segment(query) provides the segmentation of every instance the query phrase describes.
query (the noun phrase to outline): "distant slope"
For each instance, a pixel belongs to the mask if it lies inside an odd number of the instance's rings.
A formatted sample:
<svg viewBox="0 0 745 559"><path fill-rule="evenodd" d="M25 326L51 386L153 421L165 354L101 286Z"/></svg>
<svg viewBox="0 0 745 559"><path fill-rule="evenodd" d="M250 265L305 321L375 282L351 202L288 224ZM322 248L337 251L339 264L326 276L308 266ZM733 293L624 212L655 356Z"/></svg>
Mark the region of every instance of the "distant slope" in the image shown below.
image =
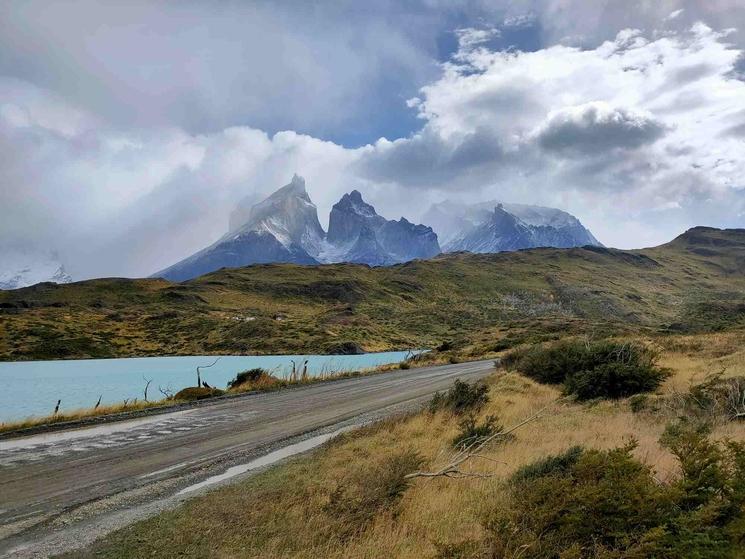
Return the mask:
<svg viewBox="0 0 745 559"><path fill-rule="evenodd" d="M608 324L638 330L710 330L745 325L745 230L694 228L664 246L636 251L622 251L600 247L561 249L544 248L497 254L451 254L384 268L347 264L315 266L263 265L218 271L178 285L161 279L130 280L100 279L66 285L45 284L0 294L0 357L4 360L168 354L317 352L331 351L341 342L354 341L368 350L431 346L456 337L473 335L487 328L564 328L580 322L591 330Z"/></svg>

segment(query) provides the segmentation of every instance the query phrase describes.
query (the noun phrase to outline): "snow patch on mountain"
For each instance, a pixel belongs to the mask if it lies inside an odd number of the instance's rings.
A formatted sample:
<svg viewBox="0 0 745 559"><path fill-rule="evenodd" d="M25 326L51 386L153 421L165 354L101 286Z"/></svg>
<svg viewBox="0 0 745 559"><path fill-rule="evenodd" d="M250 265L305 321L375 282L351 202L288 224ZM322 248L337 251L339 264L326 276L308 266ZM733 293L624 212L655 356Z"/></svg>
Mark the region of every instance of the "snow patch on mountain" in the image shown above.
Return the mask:
<svg viewBox="0 0 745 559"><path fill-rule="evenodd" d="M57 254L53 251L47 251L32 247L2 246L0 250L0 289L5 290L21 288L43 282L69 283L73 280L67 273Z"/></svg>
<svg viewBox="0 0 745 559"><path fill-rule="evenodd" d="M600 245L596 238L582 224L577 218L566 212L555 208L520 204L505 204L495 201L467 204L447 200L440 203L432 205L425 215L424 220L432 225L442 240L445 253L463 250L486 253L537 247L554 247L565 248L588 245Z"/></svg>

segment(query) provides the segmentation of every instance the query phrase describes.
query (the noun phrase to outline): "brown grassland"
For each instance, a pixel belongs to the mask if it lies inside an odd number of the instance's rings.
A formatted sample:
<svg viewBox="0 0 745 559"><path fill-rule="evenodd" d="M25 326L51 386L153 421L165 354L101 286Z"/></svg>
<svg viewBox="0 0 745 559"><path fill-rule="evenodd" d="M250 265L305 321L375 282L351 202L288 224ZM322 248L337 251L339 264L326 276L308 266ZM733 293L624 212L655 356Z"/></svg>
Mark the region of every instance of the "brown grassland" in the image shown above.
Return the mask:
<svg viewBox="0 0 745 559"><path fill-rule="evenodd" d="M382 471L414 451L421 460L421 467L428 470L443 464L452 451L449 445L457 430L457 420L449 413L424 411L390 420L343 435L312 454L296 458L247 479L196 498L181 507L116 532L86 551L70 556L91 557L294 557L365 558L388 557L482 557L486 553L488 536L484 520L498 510L509 506L506 479L521 466L579 444L587 448L611 449L637 440L634 456L653 468L655 477L665 485L681 475L674 457L658 442L670 415L650 412L633 413L627 399L582 404L560 400L559 389L538 384L516 373L497 371L488 379L490 402L479 412L481 418L494 413L505 426L515 424L547 405L550 413L514 432L514 438L487 448L482 459L471 460L472 471L493 476L484 478L448 479L416 479L403 491L401 498L384 504L349 490L383 476ZM688 389L714 371L733 376L745 376L745 331L676 336L642 340L656 344L661 352L660 364L673 372L657 393L661 396ZM717 421L711 437L745 441L745 422ZM418 462L404 459L404 466L416 471Z"/></svg>

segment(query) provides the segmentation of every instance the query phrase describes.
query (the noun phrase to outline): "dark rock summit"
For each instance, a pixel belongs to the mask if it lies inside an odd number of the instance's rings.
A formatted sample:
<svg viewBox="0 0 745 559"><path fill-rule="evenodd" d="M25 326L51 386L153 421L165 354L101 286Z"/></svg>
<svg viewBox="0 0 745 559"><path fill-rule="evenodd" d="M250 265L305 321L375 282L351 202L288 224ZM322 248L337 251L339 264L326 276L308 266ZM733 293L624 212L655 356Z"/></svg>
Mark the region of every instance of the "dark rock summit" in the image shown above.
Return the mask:
<svg viewBox="0 0 745 559"><path fill-rule="evenodd" d="M359 192L355 190L345 195L331 208L327 241L333 244L340 244L352 242L358 237L362 229L366 226L373 231L378 229L385 224L386 220L377 214L373 206L366 203Z"/></svg>
<svg viewBox="0 0 745 559"><path fill-rule="evenodd" d="M344 196L331 210L327 240L338 251L342 252L341 260L376 265L384 265L409 261L418 258L429 258L440 253L440 248L437 236L431 228L424 225L415 225L402 217L399 221L388 220L377 214L373 206L365 202L359 192L355 190Z"/></svg>

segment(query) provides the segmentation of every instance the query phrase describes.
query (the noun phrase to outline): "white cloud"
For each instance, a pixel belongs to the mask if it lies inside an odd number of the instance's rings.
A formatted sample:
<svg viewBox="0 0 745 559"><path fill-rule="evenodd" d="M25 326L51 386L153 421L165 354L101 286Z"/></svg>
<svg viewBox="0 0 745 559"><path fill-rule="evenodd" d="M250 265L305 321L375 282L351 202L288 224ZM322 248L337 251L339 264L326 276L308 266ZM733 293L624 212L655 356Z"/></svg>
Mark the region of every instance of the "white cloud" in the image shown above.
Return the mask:
<svg viewBox="0 0 745 559"><path fill-rule="evenodd" d="M666 19L668 20L672 20L677 18L686 10L681 8L682 9L679 9L675 10L668 15Z"/></svg>
<svg viewBox="0 0 745 559"><path fill-rule="evenodd" d="M590 50L558 45L533 52L491 52L486 49L466 50L444 65L441 79L422 88L416 108L427 125L410 139L378 143L375 150L365 154L365 171L383 181L429 189L439 188L447 195L458 189L464 197L492 196L508 200L556 204L576 213L594 227L595 234L609 245L633 246L642 238L624 233L623 224L662 208L668 210L664 220L649 218L647 238L661 242L705 218L708 224L730 224L744 202L745 172L742 131L745 124L745 84L731 74L742 52L727 44L727 33L714 31L700 22L685 31L651 39L637 30L622 30L615 39ZM472 155L457 159L457 169L453 157L458 152Z"/></svg>
<svg viewBox="0 0 745 559"><path fill-rule="evenodd" d="M33 241L47 248L58 249L71 274L78 278L100 275L146 275L218 238L226 231L228 214L238 200L250 193L266 194L287 182L296 169L307 177L315 199L328 207L347 185L349 161L356 151L293 132L280 132L271 137L263 131L237 126L206 135L193 135L176 128L125 130L90 125L86 114L60 102L55 96L16 80L11 84L16 95L0 97L0 239ZM0 92L10 91L5 80L0 80Z"/></svg>
<svg viewBox="0 0 745 559"><path fill-rule="evenodd" d="M465 51L469 51L479 46L500 35L499 29L492 27L486 28L460 28L455 31L461 53Z"/></svg>
<svg viewBox="0 0 745 559"><path fill-rule="evenodd" d="M229 212L238 200L251 193L265 194L285 183L294 171L304 175L322 220L341 193L359 187L384 214L417 218L435 198L491 199L559 206L577 215L606 244L627 247L662 243L691 225L741 226L745 202L745 84L734 71L742 52L727 44L728 37L700 23L685 31L654 36L630 29L590 49L556 45L532 52L493 52L477 37L469 37L455 57L442 66L440 78L425 86L408 106L422 118L422 129L411 137L380 141L354 150L291 131L270 135L256 128L237 126L199 134L168 126L128 127L110 124L44 90L17 79L0 79L0 237L25 236L56 249L77 278L99 275L147 275L204 246L226 232Z"/></svg>

